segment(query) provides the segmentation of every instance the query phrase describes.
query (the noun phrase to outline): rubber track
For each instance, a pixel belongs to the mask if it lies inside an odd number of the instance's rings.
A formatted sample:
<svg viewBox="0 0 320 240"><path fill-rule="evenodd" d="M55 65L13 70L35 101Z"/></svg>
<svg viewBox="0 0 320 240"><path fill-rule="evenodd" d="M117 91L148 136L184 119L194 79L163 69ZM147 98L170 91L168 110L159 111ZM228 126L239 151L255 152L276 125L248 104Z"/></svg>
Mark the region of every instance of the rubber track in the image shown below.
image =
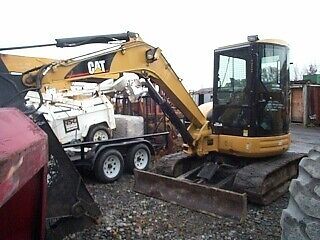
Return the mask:
<svg viewBox="0 0 320 240"><path fill-rule="evenodd" d="M300 159L305 155L301 154L293 153L288 152L279 156L266 158L259 160L240 169L235 178L234 183L234 190L243 193L247 193L248 199L251 202L263 205L269 204L285 193L288 189L290 180L296 176L298 171L298 166Z"/></svg>
<svg viewBox="0 0 320 240"><path fill-rule="evenodd" d="M197 162L202 162L197 157L193 156L191 156L183 152L179 152L175 153L164 156L156 162L154 171L158 174L162 174L163 175L172 177L176 177L189 170L192 165L192 163L197 164Z"/></svg>

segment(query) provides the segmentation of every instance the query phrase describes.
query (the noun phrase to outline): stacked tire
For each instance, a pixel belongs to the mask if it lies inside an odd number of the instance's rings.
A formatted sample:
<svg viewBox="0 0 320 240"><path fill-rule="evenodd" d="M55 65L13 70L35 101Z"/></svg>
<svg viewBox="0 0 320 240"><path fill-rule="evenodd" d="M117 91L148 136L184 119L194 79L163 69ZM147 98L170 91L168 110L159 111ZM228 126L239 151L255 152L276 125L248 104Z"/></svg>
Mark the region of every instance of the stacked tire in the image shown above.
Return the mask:
<svg viewBox="0 0 320 240"><path fill-rule="evenodd" d="M282 233L281 240L305 240L303 239L313 240L320 239L320 149L314 149L309 152L308 156L302 159L299 165L299 174L297 179L292 180L289 190L290 194L290 198L288 206L282 213L281 220Z"/></svg>

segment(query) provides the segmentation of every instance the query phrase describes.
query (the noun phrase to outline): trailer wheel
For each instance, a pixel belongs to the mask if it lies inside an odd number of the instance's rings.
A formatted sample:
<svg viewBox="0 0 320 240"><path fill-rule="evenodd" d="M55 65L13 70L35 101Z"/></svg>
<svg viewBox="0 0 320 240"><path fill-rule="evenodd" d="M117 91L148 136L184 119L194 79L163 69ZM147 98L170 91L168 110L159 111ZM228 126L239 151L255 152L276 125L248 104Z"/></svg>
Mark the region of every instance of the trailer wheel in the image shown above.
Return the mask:
<svg viewBox="0 0 320 240"><path fill-rule="evenodd" d="M297 179L293 179L290 185L289 192L290 190L290 198L288 206L285 210L283 210L280 223L282 228L282 233L281 240L297 239L302 240L319 239L320 233L320 160L320 152L316 150L311 150L308 155L309 156L302 159L299 165L299 175Z"/></svg>
<svg viewBox="0 0 320 240"><path fill-rule="evenodd" d="M92 126L91 126L87 135L86 138L87 141L101 141L108 140L110 137L111 139L111 130L104 124L97 124Z"/></svg>
<svg viewBox="0 0 320 240"><path fill-rule="evenodd" d="M129 150L126 161L128 165L128 170L132 172L134 168L135 169L142 170L147 170L149 166L151 159L151 155L149 147L145 144L141 143L137 145L135 145L129 149Z"/></svg>
<svg viewBox="0 0 320 240"><path fill-rule="evenodd" d="M122 156L120 152L116 150L110 149L112 150L107 150L99 155L95 162L94 167L94 173L97 179L102 182L107 183L113 182L120 178L123 172L124 165L124 161Z"/></svg>

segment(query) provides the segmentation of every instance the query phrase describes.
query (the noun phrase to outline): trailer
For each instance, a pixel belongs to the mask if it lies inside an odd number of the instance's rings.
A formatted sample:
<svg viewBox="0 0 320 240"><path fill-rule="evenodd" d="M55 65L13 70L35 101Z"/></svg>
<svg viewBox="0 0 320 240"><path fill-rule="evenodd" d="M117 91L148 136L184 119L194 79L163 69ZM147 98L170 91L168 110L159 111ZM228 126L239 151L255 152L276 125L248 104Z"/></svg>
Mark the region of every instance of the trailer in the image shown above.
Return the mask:
<svg viewBox="0 0 320 240"><path fill-rule="evenodd" d="M163 143L167 143L169 132L162 132L160 133L148 134L136 137L128 137L98 141L89 141L78 143L68 144L64 144L63 147L66 152L69 156L71 160L76 166L93 172L95 176L100 182L107 183L113 182L120 178L125 171L133 174L133 169L144 170L148 170L150 166L152 156L154 156L158 149L166 147L166 145L162 146L157 144L154 140L163 137L164 139Z"/></svg>

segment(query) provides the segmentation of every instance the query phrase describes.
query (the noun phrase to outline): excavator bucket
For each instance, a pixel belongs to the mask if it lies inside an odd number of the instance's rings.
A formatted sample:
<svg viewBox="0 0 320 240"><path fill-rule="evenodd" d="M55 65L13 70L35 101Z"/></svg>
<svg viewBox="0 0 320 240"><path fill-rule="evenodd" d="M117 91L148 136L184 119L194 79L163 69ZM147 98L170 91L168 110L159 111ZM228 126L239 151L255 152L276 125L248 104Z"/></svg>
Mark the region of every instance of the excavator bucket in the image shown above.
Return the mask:
<svg viewBox="0 0 320 240"><path fill-rule="evenodd" d="M49 150L49 156L47 182L48 182L47 211L47 235L53 239L62 239L64 236L73 232L77 232L98 222L101 215L101 211L86 188L86 187L80 175L64 151L60 143L43 115L39 115L36 120L39 127L48 134Z"/></svg>
<svg viewBox="0 0 320 240"><path fill-rule="evenodd" d="M201 184L191 182L185 179L171 177L141 170L135 170L134 173L135 176L134 191L153 197L180 205L193 210L215 216L221 216L240 221L241 222L245 219L247 211L247 200L246 193L242 194Z"/></svg>

